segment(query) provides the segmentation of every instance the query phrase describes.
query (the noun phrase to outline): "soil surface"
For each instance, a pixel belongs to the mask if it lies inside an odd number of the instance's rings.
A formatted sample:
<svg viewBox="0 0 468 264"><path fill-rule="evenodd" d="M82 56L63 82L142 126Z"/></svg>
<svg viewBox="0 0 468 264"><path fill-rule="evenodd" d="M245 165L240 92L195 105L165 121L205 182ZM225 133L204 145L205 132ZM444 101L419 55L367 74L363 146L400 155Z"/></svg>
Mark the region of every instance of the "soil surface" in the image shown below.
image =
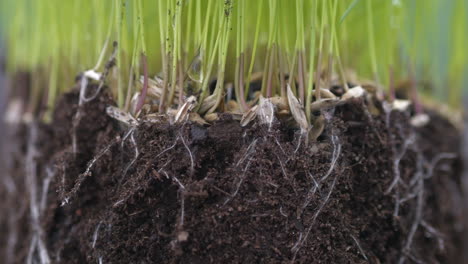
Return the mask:
<svg viewBox="0 0 468 264"><path fill-rule="evenodd" d="M401 112L384 113L382 106L376 105L383 114L372 116L360 98L325 112L326 129L316 142L305 143L298 130L276 121L271 128L254 123L244 129L230 115L224 114L216 123L205 127L190 123L171 125L163 120L130 128L106 115L106 106L114 104L106 90L94 100L78 107L78 89L61 97L49 126L34 123L16 128L17 149L12 151L10 169L5 172L13 187L7 192L1 192L0 258L7 263L19 263L28 260L39 263L49 260L53 263L460 263L463 234L463 196L461 188L461 160L459 156L460 135L448 121L432 113L430 124L416 129L409 125L410 113Z"/></svg>

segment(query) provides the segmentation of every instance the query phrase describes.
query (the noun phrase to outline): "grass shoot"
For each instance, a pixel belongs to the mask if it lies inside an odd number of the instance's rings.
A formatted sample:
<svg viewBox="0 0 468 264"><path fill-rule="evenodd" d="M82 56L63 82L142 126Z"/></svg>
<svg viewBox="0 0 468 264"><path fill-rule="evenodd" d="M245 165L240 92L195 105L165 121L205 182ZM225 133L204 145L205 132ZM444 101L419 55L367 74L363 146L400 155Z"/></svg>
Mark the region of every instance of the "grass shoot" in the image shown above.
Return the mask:
<svg viewBox="0 0 468 264"><path fill-rule="evenodd" d="M348 0L343 1L299 0L291 2L264 0L252 2L242 0L206 1L173 0L152 2L148 0L129 1L117 0L113 1L69 0L34 1L32 8L22 8L30 4L27 0L2 1L2 15L8 23L3 23L8 36L8 71L12 74L21 71L31 72L35 80L31 87L30 111L38 110L44 103L52 110L56 97L66 89L62 84L72 82L73 74L92 68L96 71L102 71L102 62L111 52L109 43L115 40L118 44L116 69L109 76L108 82L119 106L128 110L134 93L139 91L144 104L148 80L141 85L138 81L141 74L146 79L156 75L163 80L162 94L158 101L159 112L166 112L169 108L181 106L189 95L199 95L197 111L204 114L222 111L228 83L233 83L237 112L244 113L259 99L252 87L252 76L261 74L261 93L265 98L277 96L287 99L286 82L304 106L307 118L311 119L310 103L322 98L321 91L330 87L336 75L346 92L349 68L356 70L360 76L382 82L388 93L399 80L404 80L410 75L405 65L414 65L415 77L419 83L432 82L434 87L429 90L421 88L421 97L431 97L456 107L462 105L459 101L467 57L463 47L468 43L466 34L460 34L466 27L465 2L458 1L445 5L435 0L396 1ZM425 25L445 16L449 16L444 25L435 25L433 30ZM217 81L214 89L209 87L212 81ZM39 32L49 32L47 38ZM426 12L415 12L424 7ZM446 28L454 29L447 33Z"/></svg>

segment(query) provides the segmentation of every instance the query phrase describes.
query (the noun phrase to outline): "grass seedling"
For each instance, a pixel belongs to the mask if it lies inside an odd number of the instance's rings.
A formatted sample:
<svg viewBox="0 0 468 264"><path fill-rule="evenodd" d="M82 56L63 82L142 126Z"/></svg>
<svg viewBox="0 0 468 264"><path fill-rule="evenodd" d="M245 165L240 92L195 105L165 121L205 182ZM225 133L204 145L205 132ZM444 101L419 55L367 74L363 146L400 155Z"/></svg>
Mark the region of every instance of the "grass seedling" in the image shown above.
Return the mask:
<svg viewBox="0 0 468 264"><path fill-rule="evenodd" d="M208 8L207 15L205 18L205 22L203 26L202 42L200 46L200 63L202 64L201 71L201 81L202 79L201 90L200 103L197 111L204 113L212 106L202 108L203 102L206 98L208 91L208 86L215 59L216 51L221 44L220 44L222 36L221 35L224 19L219 19L220 13L217 17L213 15L213 19L210 24L209 17L211 13L211 10L216 8L214 1L208 2ZM209 29L213 30L217 28L217 32L215 31L210 35L210 39L208 39L209 34ZM216 10L213 10L213 14L217 14ZM211 50L213 51L208 54L207 52ZM220 22L219 27L217 22ZM211 29L209 26L211 23Z"/></svg>
<svg viewBox="0 0 468 264"><path fill-rule="evenodd" d="M158 1L158 15L159 23L160 41L162 57L163 82L163 87L162 93L159 104L159 112L165 113L166 109L166 97L168 84L169 70L169 55L170 57L168 41L169 42L168 30L169 24L167 24L168 20L165 12L167 12L166 7L164 4L165 1Z"/></svg>
<svg viewBox="0 0 468 264"><path fill-rule="evenodd" d="M321 15L320 32L319 41L318 54L318 58L315 81L315 98L317 101L321 99L321 87L320 83L321 77L321 73L323 54L323 50L325 34L325 27L327 19L327 3L323 2L322 1Z"/></svg>
<svg viewBox="0 0 468 264"><path fill-rule="evenodd" d="M124 101L124 95L122 87L122 51L121 47L119 47L117 53L117 69L119 72L117 75L117 99L118 105L122 106ZM122 36L123 18L122 1L120 0L114 0L116 8L115 11L116 11L115 18L116 19L115 23L117 26L117 42L120 43L122 42Z"/></svg>
<svg viewBox="0 0 468 264"><path fill-rule="evenodd" d="M300 0L296 2L296 28L297 26L296 33L297 34L296 41L296 49L298 61L298 65L297 67L298 73L297 73L299 97L303 105L306 98L306 92L305 88L306 84L306 72L305 49L305 43L304 36L305 38L304 25L304 1Z"/></svg>
<svg viewBox="0 0 468 264"><path fill-rule="evenodd" d="M127 91L125 99L125 105L124 109L127 111L130 111L130 103L132 95L133 89L133 87L135 83L135 79L138 78L138 73L137 69L139 64L138 65L137 59L139 47L140 39L139 37L138 39L140 28L137 23L134 23L134 43L131 61ZM132 112L136 114L136 109L132 109L131 113Z"/></svg>
<svg viewBox="0 0 468 264"><path fill-rule="evenodd" d="M221 101L224 94L223 89L224 85L225 71L229 41L230 32L231 28L232 16L232 2L228 0L224 4L224 6L220 5L224 12L223 13L224 15L220 16L220 20L223 20L219 23L222 25L221 37L221 44L218 48L218 74L215 88L214 93L216 100L213 106L208 110L207 114L213 113L217 108Z"/></svg>
<svg viewBox="0 0 468 264"><path fill-rule="evenodd" d="M267 50L265 58L265 64L263 72L262 87L262 94L266 96L267 98L273 95L273 87L272 80L273 82L274 61L275 55L274 57L276 46L276 37L275 35L277 31L276 26L277 21L275 17L277 13L277 1L269 0L268 4L269 8L268 39L266 49Z"/></svg>
<svg viewBox="0 0 468 264"><path fill-rule="evenodd" d="M286 87L287 65L287 59L286 54L289 50L289 40L286 34L287 30L286 23L282 20L279 21L280 24L278 28L278 32L277 36L279 45L278 44L277 55L276 53L278 64L279 78L280 92L281 98L287 98L286 91ZM279 1L279 9L281 10L283 7L283 3Z"/></svg>
<svg viewBox="0 0 468 264"><path fill-rule="evenodd" d="M144 26L143 10L141 0L138 0L138 18L140 29L140 33L141 45L142 51L141 58L144 74L144 79L142 91L138 100L137 107L136 105L135 113L138 113L141 109L142 108L146 98L148 87L148 79L147 60L147 56L146 58L147 53L145 41Z"/></svg>
<svg viewBox="0 0 468 264"><path fill-rule="evenodd" d="M367 25L369 46L369 51L371 58L371 62L372 70L374 77L374 78L377 82L379 80L378 75L377 59L376 55L375 40L376 39L374 31L373 9L372 8L372 0L366 0L367 21Z"/></svg>
<svg viewBox="0 0 468 264"><path fill-rule="evenodd" d="M324 87L328 88L331 87L331 78L333 73L334 59L334 50L335 52L334 46L336 34L336 22L337 4L336 0L330 0L332 1L328 1L329 5L328 10L332 11L331 12L330 15L330 35L328 51L328 68L326 80L326 86Z"/></svg>
<svg viewBox="0 0 468 264"><path fill-rule="evenodd" d="M316 29L317 11L317 1L315 0L312 3L312 10L313 15L311 17L311 36L309 54L309 60L310 62L308 76L307 97L305 107L306 105L306 116L309 121L311 117L311 106L313 93L314 73L315 49ZM318 89L319 89L319 86L314 86Z"/></svg>
<svg viewBox="0 0 468 264"><path fill-rule="evenodd" d="M58 94L64 91L63 82L71 83L75 73L91 68L98 71L107 55L110 41L118 41L117 67L108 82L119 106L129 110L134 92L140 92L143 97L146 84L140 85L133 81L146 70L148 77L158 75L162 81L161 96L156 101L160 113L165 113L176 104L182 105L186 95L193 94L199 96L196 110L204 113L217 111L226 90L224 84L233 83L239 109L243 113L257 102L258 95L251 91L252 76L262 72L261 91L265 97L286 96L287 82L294 93L306 107L306 115L311 118L310 106L312 99L322 100L321 90L330 88L330 75L336 67L344 90L348 90L345 69L356 68L361 76L379 81L381 77L387 87L408 75L404 65L414 64L417 81L441 75L436 81L439 87L444 82L450 82L449 87L460 87L467 59L463 48L467 41L463 31L466 26L466 4L460 0L444 5L434 0L416 0L407 2L389 1L378 5L369 0L326 1L322 0L299 0L288 3L270 0L248 1L244 0L226 1L188 1L182 0L158 1L154 4L147 0L127 1L78 1L39 0L33 3L34 8L27 9L28 2L7 0L2 5L2 15L8 35L8 69L11 74L20 70L30 71L35 79L31 86L30 112L43 108L45 102L51 109ZM432 94L442 100L460 98L461 89L455 88L449 91L434 90L422 93L422 99ZM448 32L442 28L452 27L455 34L454 42L446 41ZM214 91L207 89L212 80L218 81ZM445 23L435 25L438 13ZM39 32L51 32L47 39ZM431 29L424 25L434 25Z"/></svg>
<svg viewBox="0 0 468 264"><path fill-rule="evenodd" d="M107 32L104 43L96 64L93 69L94 71L98 71L102 64L105 58L104 59L110 40L111 42L111 37L113 26L114 17L113 15L115 7L115 6L119 4L118 1L112 1L112 7L110 15L109 14L109 19ZM99 43L98 48L102 45Z"/></svg>
<svg viewBox="0 0 468 264"><path fill-rule="evenodd" d="M254 37L252 44L252 49L251 60L250 62L245 85L245 94L248 94L248 91L250 87L250 83L254 65L255 61L258 44L258 42L260 31L261 21L263 13L263 4L264 0L258 0L258 12L256 22Z"/></svg>
<svg viewBox="0 0 468 264"><path fill-rule="evenodd" d="M173 18L171 18L172 27L173 31L172 36L171 55L172 59L171 70L171 74L170 81L171 79L170 93L168 99L168 104L171 105L174 98L177 87L176 88L178 74L178 70L180 66L181 62L181 27L182 7L183 1L179 0L172 0L171 3L171 12L173 12Z"/></svg>
<svg viewBox="0 0 468 264"><path fill-rule="evenodd" d="M244 73L245 61L245 4L245 0L241 0L238 2L237 11L238 16L237 19L237 25L236 62L235 84L236 94L237 101L239 105L242 112L246 111L249 108L245 100L244 88L245 82L244 78L245 72Z"/></svg>
<svg viewBox="0 0 468 264"><path fill-rule="evenodd" d="M353 1L345 11L341 17L340 18L339 24L343 23L345 19L355 7L360 0L353 0Z"/></svg>

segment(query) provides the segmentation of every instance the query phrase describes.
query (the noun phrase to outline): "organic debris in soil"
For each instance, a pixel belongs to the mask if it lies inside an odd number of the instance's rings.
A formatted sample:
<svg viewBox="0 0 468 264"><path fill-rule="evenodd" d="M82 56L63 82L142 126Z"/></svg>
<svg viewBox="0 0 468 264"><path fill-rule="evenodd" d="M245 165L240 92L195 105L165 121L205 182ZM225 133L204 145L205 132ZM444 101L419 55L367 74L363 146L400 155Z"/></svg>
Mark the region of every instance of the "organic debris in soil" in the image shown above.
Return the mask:
<svg viewBox="0 0 468 264"><path fill-rule="evenodd" d="M396 111L372 117L362 99L352 99L347 103L325 112L326 129L316 142L305 144L300 132L276 122L271 129L254 123L244 128L228 114L221 115L220 120L208 127L189 123L171 125L167 122L143 123L136 127L128 128L107 116L105 108L113 103L105 90L96 100L83 104L80 123L73 125L73 119L78 107L78 90L63 96L56 109L52 125L39 129L40 137L33 144L39 151L37 174L38 188L47 194L44 207L38 216L40 233L24 220L32 218L28 208L22 215L21 229L25 230L15 249L21 262L28 258L42 260L45 253L53 262L62 263L398 263L455 263L460 252L463 226L460 181L461 164L458 155L459 136L457 130L433 113L429 125L416 129L409 125L409 113ZM78 151L73 153L71 136L76 131ZM29 205L30 194L24 197L23 204ZM47 178L51 182L48 189L42 188ZM47 245L41 249L40 243L32 241L33 237ZM25 176L17 172L17 180ZM3 237L9 230L1 229Z"/></svg>

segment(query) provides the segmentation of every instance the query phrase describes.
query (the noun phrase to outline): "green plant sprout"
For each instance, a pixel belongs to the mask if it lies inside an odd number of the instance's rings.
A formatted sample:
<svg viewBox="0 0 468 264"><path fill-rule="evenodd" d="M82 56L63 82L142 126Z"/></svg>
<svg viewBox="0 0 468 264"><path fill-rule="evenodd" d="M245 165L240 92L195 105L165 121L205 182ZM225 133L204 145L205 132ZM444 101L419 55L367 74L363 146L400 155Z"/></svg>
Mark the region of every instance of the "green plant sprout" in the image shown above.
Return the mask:
<svg viewBox="0 0 468 264"><path fill-rule="evenodd" d="M267 98L275 96L286 98L287 83L305 108L307 119L311 118L311 102L322 99L321 88L329 88L335 73L343 87L347 91L347 72L352 68L358 75L382 84L386 92L392 91L398 81L409 78L408 65L413 65L417 84L423 97L429 97L457 108L461 105L460 99L468 57L466 1L412 0L408 1L388 0L298 0L292 1L261 0L257 1L235 0L173 0L161 1L139 0L135 1L123 0L106 1L92 0L14 0L0 1L3 32L7 33L7 68L9 73L29 72L33 79L29 104L31 112L45 104L51 110L59 94L63 93L76 74L91 69L98 72L103 70L103 62L112 52L109 43L116 41L118 45L116 69L109 75L108 82L119 106L129 111L133 93L139 92L143 102L149 77L158 76L162 81L159 111L164 112L174 106L181 106L188 95L198 95L197 111L204 115L223 110L223 99L227 91L228 83L232 83L238 112L246 112L256 103L251 99L253 77L261 76L261 94ZM422 88L424 83L432 83L431 89ZM217 80L214 89L209 89L212 80ZM140 75L145 75L143 85L139 83Z"/></svg>

